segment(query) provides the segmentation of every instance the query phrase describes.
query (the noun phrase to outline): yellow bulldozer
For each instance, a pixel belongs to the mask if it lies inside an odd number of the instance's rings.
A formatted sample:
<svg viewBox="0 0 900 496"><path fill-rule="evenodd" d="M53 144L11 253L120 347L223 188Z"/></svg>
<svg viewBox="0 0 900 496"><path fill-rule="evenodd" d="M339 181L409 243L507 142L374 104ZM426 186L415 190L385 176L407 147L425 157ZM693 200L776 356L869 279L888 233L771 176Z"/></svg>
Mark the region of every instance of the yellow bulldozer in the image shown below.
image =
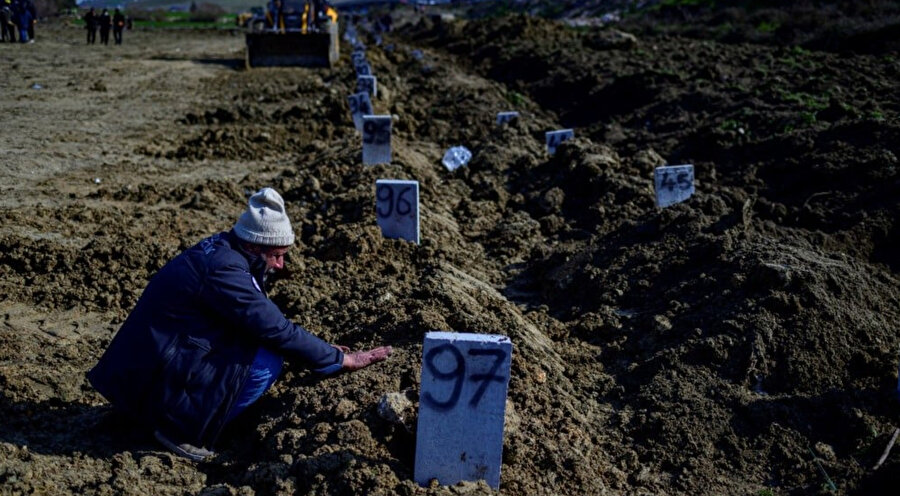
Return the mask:
<svg viewBox="0 0 900 496"><path fill-rule="evenodd" d="M289 66L318 67L332 67L339 59L339 42L338 15L336 9L325 0L270 0L264 12L246 20L246 67Z"/></svg>

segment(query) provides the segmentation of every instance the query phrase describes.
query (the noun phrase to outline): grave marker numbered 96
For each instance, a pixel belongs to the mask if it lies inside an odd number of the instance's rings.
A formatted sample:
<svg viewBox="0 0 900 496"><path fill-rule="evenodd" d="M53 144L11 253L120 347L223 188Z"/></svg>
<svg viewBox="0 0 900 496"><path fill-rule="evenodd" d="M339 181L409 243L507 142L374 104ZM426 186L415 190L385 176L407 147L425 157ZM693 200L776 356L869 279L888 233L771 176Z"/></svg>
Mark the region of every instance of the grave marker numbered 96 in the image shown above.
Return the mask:
<svg viewBox="0 0 900 496"><path fill-rule="evenodd" d="M686 200L695 192L694 179L694 167L691 163L686 165L665 166L656 168L654 174L654 182L656 194L656 200L657 206L664 208L674 204L682 202Z"/></svg>
<svg viewBox="0 0 900 496"><path fill-rule="evenodd" d="M363 115L362 143L363 165L372 165L391 162L391 135L392 121L390 115Z"/></svg>
<svg viewBox="0 0 900 496"><path fill-rule="evenodd" d="M420 239L419 210L419 185L417 181L407 180L379 179L376 183L376 201L375 210L377 223L385 237L395 239L402 239L419 244Z"/></svg>
<svg viewBox="0 0 900 496"><path fill-rule="evenodd" d="M515 111L508 111L506 112L501 112L497 113L496 120L497 125L501 125L510 122L515 119L519 119L519 113Z"/></svg>
<svg viewBox="0 0 900 496"><path fill-rule="evenodd" d="M451 485L463 481L475 481L483 479L493 488L499 488L503 440L503 429L507 392L510 375L512 344L507 336L446 332L428 332L424 340L420 398L414 473L414 480L421 485L428 485L431 479L437 479L441 485Z"/></svg>
<svg viewBox="0 0 900 496"><path fill-rule="evenodd" d="M361 75L357 77L357 92L365 92L369 93L370 97L375 98L377 95L377 86L376 77L371 75Z"/></svg>
<svg viewBox="0 0 900 496"><path fill-rule="evenodd" d="M363 115L372 115L374 111L368 93L362 92L348 96L348 102L354 125L357 131L363 132Z"/></svg>
<svg viewBox="0 0 900 496"><path fill-rule="evenodd" d="M574 129L561 129L563 130L550 131L546 132L545 136L548 153L551 155L555 154L556 149L561 143L574 138Z"/></svg>

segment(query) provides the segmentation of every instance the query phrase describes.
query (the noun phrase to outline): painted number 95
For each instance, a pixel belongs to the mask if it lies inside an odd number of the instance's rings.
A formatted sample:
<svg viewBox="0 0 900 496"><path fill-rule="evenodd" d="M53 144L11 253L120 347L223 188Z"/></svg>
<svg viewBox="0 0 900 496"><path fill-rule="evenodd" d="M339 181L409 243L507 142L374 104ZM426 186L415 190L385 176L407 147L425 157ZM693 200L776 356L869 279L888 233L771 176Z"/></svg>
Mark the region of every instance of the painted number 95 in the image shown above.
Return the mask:
<svg viewBox="0 0 900 496"><path fill-rule="evenodd" d="M391 131L391 124L390 119L385 119L371 120L367 119L364 123L363 130L363 144L385 145L390 143Z"/></svg>

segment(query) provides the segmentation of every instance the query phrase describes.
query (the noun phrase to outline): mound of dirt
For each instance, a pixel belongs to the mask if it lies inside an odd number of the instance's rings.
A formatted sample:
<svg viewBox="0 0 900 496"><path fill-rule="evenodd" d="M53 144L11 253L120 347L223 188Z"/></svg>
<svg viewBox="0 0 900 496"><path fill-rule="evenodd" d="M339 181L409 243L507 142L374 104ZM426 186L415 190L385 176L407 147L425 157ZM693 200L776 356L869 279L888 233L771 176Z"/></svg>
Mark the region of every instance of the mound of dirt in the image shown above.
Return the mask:
<svg viewBox="0 0 900 496"><path fill-rule="evenodd" d="M0 80L0 90L13 95L0 108L64 108L95 113L97 99L132 109L86 124L68 125L65 117L23 111L23 133L3 136L10 150L37 150L3 173L16 182L0 208L0 280L5 296L0 332L0 485L14 493L317 494L492 494L483 482L420 489L412 480L422 338L430 330L505 334L514 342L500 491L509 494L813 494L827 492L832 480L839 494L881 494L896 486L900 459L895 451L878 471L871 470L900 417L895 391L900 307L898 240L897 95L890 90L899 67L891 56L842 56L808 49L604 30L574 30L561 23L520 16L474 22L410 16L403 28L366 53L380 84L374 112L394 116L392 164L365 168L345 100L357 85L347 52L335 69L234 70L241 41L227 33L139 32L115 62L67 40L82 31L53 24L29 57L59 80L83 77L85 60L108 69L107 92L85 92L52 83L44 94ZM270 185L282 193L299 240L270 295L289 317L329 341L358 348L390 343L397 350L389 360L358 372L322 379L291 363L273 389L224 432L215 463L194 464L174 457L110 407L83 379L154 272L181 249L233 224L253 190ZM422 244L384 239L372 218L375 180L414 179L420 182ZM655 166L694 162L698 191L689 201L665 209L655 207L652 178ZM450 173L439 163L444 150L462 144L474 152L467 166ZM573 126L577 137L547 155L544 131ZM521 118L506 126L494 125L496 111L519 110ZM31 65L10 63L15 80L33 76ZM115 151L95 145L101 133L116 133ZM135 88L146 89L141 99L119 100ZM65 48L74 54L63 63L54 55Z"/></svg>

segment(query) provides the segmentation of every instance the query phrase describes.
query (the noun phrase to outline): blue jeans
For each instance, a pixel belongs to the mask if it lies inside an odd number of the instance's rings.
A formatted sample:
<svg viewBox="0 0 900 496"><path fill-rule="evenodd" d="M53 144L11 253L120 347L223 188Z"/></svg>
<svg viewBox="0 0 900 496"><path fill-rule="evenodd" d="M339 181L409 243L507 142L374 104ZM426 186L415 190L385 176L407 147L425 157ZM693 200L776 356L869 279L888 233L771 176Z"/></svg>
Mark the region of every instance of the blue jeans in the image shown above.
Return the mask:
<svg viewBox="0 0 900 496"><path fill-rule="evenodd" d="M279 376L283 363L283 358L262 347L258 349L252 364L247 381L239 393L236 401L228 415L226 422L230 421L262 396L271 386Z"/></svg>

